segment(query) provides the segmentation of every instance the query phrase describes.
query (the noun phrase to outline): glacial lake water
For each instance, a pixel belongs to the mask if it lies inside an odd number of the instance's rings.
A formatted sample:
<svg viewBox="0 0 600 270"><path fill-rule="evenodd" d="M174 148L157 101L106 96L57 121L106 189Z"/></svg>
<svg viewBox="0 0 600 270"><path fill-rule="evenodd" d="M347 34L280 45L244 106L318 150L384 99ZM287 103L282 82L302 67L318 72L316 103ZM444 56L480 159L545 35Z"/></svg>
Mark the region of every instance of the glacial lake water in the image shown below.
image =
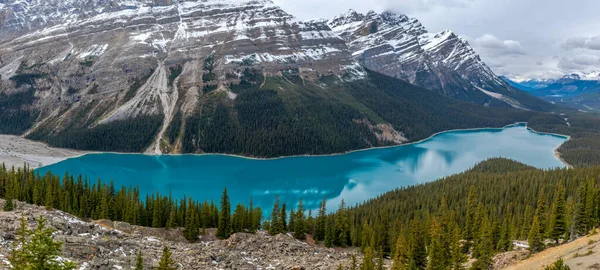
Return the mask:
<svg viewBox="0 0 600 270"><path fill-rule="evenodd" d="M373 149L329 156L306 156L261 160L213 154L201 155L167 155L157 156L138 154L89 154L37 169L41 175L48 171L61 175L67 170L70 174L83 175L93 182L100 178L107 183L112 179L118 189L122 186L139 186L142 195L158 191L167 196L171 190L174 197L192 196L196 200L213 200L218 203L223 189L227 187L232 204L245 203L252 197L255 205L261 206L266 213L270 212L276 195L288 204L288 208L302 198L307 208L315 209L324 196L328 199L328 210L335 210L343 198L348 204L353 205L399 187L423 183L467 170L476 164L491 157L503 157L513 159L540 168L553 168L566 166L554 155L554 151L567 137L536 133L521 124L499 129L486 129L445 132L418 143L386 148Z"/></svg>

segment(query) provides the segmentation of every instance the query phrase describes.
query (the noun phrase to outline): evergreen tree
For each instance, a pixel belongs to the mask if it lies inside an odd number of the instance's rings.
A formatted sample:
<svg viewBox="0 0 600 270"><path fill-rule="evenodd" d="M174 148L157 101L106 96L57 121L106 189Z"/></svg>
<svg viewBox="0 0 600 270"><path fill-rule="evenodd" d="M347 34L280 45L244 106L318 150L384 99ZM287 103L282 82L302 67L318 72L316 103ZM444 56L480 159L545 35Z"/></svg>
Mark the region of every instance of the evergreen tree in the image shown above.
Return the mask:
<svg viewBox="0 0 600 270"><path fill-rule="evenodd" d="M537 205L535 212L535 216L539 217L538 218L539 224L539 230L540 235L545 235L548 224L546 222L547 217L546 214L546 201L544 193L542 189L538 198Z"/></svg>
<svg viewBox="0 0 600 270"><path fill-rule="evenodd" d="M466 254L464 254L460 243L461 239L461 235L458 226L454 226L452 232L453 232L452 236L452 240L450 244L451 263L449 269L454 270L460 270L464 269L463 264L467 262L468 258Z"/></svg>
<svg viewBox="0 0 600 270"><path fill-rule="evenodd" d="M324 243L326 247L332 247L335 241L335 228L334 219L332 218L327 218L325 232L325 236Z"/></svg>
<svg viewBox="0 0 600 270"><path fill-rule="evenodd" d="M336 220L335 224L336 226L335 230L339 233L336 237L336 244L342 247L347 247L350 234L350 227L348 215L346 209L346 205L344 200L342 199L339 207L336 213ZM379 232L384 234L384 231Z"/></svg>
<svg viewBox="0 0 600 270"><path fill-rule="evenodd" d="M168 247L164 246L160 261L159 262L158 267L157 265L156 270L177 270L177 266L176 266L174 261L172 258L172 254Z"/></svg>
<svg viewBox="0 0 600 270"><path fill-rule="evenodd" d="M176 210L175 205L172 205L171 208L168 221L166 227L167 229L171 229L172 228L177 227L176 220Z"/></svg>
<svg viewBox="0 0 600 270"><path fill-rule="evenodd" d="M21 223L16 242L21 244L18 246L14 246L11 254L8 259L14 269L41 269L66 270L75 269L76 265L69 261L58 259L62 252L62 243L53 240L52 236L55 231L50 228L46 228L46 219L42 216L38 219L36 228L33 232L28 229L24 217L21 218Z"/></svg>
<svg viewBox="0 0 600 270"><path fill-rule="evenodd" d="M142 254L141 250L139 250L136 259L136 263L135 270L144 270L143 264L144 262L142 255Z"/></svg>
<svg viewBox="0 0 600 270"><path fill-rule="evenodd" d="M281 227L282 229L281 233L285 233L289 231L288 229L287 220L287 210L286 203L283 203L279 214L279 222L281 223Z"/></svg>
<svg viewBox="0 0 600 270"><path fill-rule="evenodd" d="M570 267L565 264L564 263L563 259L561 258L552 265L545 268L545 270L570 270Z"/></svg>
<svg viewBox="0 0 600 270"><path fill-rule="evenodd" d="M319 206L319 208L316 219L315 232L314 238L319 241L323 241L325 240L326 228L327 224L326 219L326 198L324 197Z"/></svg>
<svg viewBox="0 0 600 270"><path fill-rule="evenodd" d="M394 250L392 270L405 270L407 265L408 258L407 257L406 244L404 238L401 236L397 238L397 239Z"/></svg>
<svg viewBox="0 0 600 270"><path fill-rule="evenodd" d="M230 220L231 216L230 203L226 188L225 187L221 199L221 208L219 214L219 218L217 231L216 236L221 239L225 239L229 238L231 231L231 222Z"/></svg>
<svg viewBox="0 0 600 270"><path fill-rule="evenodd" d="M529 250L533 253L538 252L544 249L544 244L543 244L541 236L539 232L539 217L536 215L533 220L528 237L527 238L527 239L529 243Z"/></svg>
<svg viewBox="0 0 600 270"><path fill-rule="evenodd" d="M471 269L478 269L485 270L490 269L493 265L492 255L493 257L492 230L491 225L487 218L487 215L484 214L481 223L481 228L477 242L475 246L477 252L476 256L477 260L472 265Z"/></svg>
<svg viewBox="0 0 600 270"><path fill-rule="evenodd" d="M410 226L408 242L408 267L411 269L425 269L427 265L427 253L425 244L425 240L423 228L423 224L415 219L411 221Z"/></svg>
<svg viewBox="0 0 600 270"><path fill-rule="evenodd" d="M3 211L13 211L14 207L14 203L13 200L14 196L13 191L13 187L12 180L9 179L5 181L7 182L5 190L5 203L3 207Z"/></svg>
<svg viewBox="0 0 600 270"><path fill-rule="evenodd" d="M297 209L295 222L294 235L295 238L301 240L305 240L306 238L306 223L304 213L304 209L302 199L300 198L298 205L298 209Z"/></svg>
<svg viewBox="0 0 600 270"><path fill-rule="evenodd" d="M431 227L430 238L430 243L428 248L429 258L427 269L430 270L445 270L448 266L448 260L449 258L445 256L444 252L447 247L445 247L442 238L442 228L441 224L436 220L438 219L433 219Z"/></svg>
<svg viewBox="0 0 600 270"><path fill-rule="evenodd" d="M467 202L466 215L466 220L463 233L464 233L464 239L467 241L465 247L467 252L470 247L470 242L474 239L476 230L477 230L476 224L477 206L478 205L476 189L475 186L471 186L469 190Z"/></svg>
<svg viewBox="0 0 600 270"><path fill-rule="evenodd" d="M373 249L372 247L367 247L364 254L363 259L360 270L375 270L374 256Z"/></svg>
<svg viewBox="0 0 600 270"><path fill-rule="evenodd" d="M279 205L279 196L277 195L275 199L275 201L273 209L271 213L271 220L269 230L269 234L274 235L279 234L284 232L284 225L282 220L281 219L281 209Z"/></svg>
<svg viewBox="0 0 600 270"><path fill-rule="evenodd" d="M566 231L565 208L564 187L561 185L559 185L552 211L551 220L551 225L549 233L549 237L555 240L557 244L561 238L565 235Z"/></svg>

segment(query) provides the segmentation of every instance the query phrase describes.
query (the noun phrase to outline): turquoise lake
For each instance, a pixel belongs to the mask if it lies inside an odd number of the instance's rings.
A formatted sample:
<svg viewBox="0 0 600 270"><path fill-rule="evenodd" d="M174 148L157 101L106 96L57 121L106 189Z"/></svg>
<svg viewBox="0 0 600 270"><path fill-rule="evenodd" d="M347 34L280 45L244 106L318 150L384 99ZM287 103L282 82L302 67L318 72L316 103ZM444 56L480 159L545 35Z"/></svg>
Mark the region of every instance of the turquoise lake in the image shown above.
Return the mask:
<svg viewBox="0 0 600 270"><path fill-rule="evenodd" d="M301 197L308 208L315 209L324 195L328 200L328 210L335 210L343 198L348 204L353 205L399 187L423 183L467 170L476 164L491 157L503 157L513 159L540 168L552 168L565 166L554 154L554 149L566 141L565 137L532 132L521 124L499 129L488 129L444 132L424 141L408 145L366 150L330 156L306 156L264 160L251 159L222 155L167 155L157 156L138 154L89 154L37 169L40 174L50 171L60 175L67 171L72 174L85 176L92 182L99 178L106 182L113 180L117 187L138 185L142 194L159 191L166 196L171 190L174 197L192 196L196 200L209 200L219 201L223 188L227 187L233 205L247 202L251 196L255 205L261 206L266 213L270 212L276 194L289 205L294 205Z"/></svg>

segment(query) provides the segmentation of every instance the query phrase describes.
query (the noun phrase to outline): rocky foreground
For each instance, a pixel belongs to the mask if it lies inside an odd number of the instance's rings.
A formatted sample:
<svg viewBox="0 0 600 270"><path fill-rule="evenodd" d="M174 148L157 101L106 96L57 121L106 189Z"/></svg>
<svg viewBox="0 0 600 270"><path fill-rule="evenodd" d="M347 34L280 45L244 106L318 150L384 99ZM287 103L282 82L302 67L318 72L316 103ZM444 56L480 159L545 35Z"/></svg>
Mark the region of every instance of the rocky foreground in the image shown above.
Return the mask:
<svg viewBox="0 0 600 270"><path fill-rule="evenodd" d="M16 210L11 212L0 212L0 268L3 268L15 237L15 232L20 222L21 214L25 217L32 229L35 225L35 220L42 215L48 219L48 225L56 229L55 239L63 242L63 257L78 263L80 269L131 269L135 264L136 255L141 249L144 259L145 268L150 269L156 265L160 257L164 245L168 246L173 253L173 258L179 265L179 269L336 269L341 263L348 269L351 264L353 250L338 250L312 245L306 242L296 240L289 235L281 235L271 236L263 231L253 234L240 233L232 235L228 240L214 239L214 230L208 230L206 235L197 243L189 243L184 240L180 230L157 229L130 225L122 222L101 221L87 222L60 211L18 202ZM357 253L357 259L360 263L361 258ZM0 200L0 206L4 204L4 200Z"/></svg>

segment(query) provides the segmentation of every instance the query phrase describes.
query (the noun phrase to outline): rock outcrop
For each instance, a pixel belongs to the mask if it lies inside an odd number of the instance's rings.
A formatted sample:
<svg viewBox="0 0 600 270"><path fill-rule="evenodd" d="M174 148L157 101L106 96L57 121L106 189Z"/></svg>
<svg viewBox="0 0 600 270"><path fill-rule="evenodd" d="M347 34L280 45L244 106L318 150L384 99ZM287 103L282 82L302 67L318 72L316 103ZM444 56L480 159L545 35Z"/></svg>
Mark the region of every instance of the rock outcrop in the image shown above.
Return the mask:
<svg viewBox="0 0 600 270"><path fill-rule="evenodd" d="M134 226L121 222L102 221L92 222L82 221L68 214L61 212L18 202L16 212L0 212L0 264L5 263L15 237L15 233L20 223L20 218L23 214L32 229L35 225L35 221L41 214L48 219L48 225L57 230L54 235L55 239L63 242L63 258L76 261L80 269L129 269L135 265L137 252L142 251L146 269L156 266L165 245L173 252L173 259L182 269L336 269L341 264L347 267L351 266L351 256L359 252L353 249L339 250L310 245L305 242L296 240L291 235L281 235L271 236L262 230L255 234L238 233L225 240L215 240L214 235L215 231L211 230L197 243L189 243L184 240L179 229L167 230ZM0 200L2 206L5 200Z"/></svg>

